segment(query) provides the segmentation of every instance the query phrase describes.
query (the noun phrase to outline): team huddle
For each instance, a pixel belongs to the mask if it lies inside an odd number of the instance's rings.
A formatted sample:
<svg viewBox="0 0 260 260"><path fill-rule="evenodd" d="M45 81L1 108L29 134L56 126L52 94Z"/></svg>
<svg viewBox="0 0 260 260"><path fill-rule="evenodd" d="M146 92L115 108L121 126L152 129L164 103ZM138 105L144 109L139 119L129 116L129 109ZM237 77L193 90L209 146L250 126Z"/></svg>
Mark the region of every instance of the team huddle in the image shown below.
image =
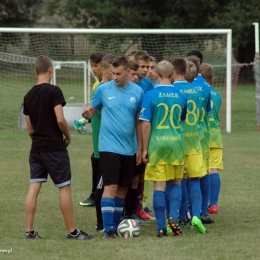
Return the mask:
<svg viewBox="0 0 260 260"><path fill-rule="evenodd" d="M219 118L218 114L221 106L221 96L211 85L214 74L213 66L203 62L203 55L198 51L192 51L183 58L176 57L158 62L144 50L130 50L123 55L105 54L101 52L95 53L90 56L92 71L98 80L93 86L92 100L82 113L83 117L91 121L93 152L91 156L92 170L92 191L90 197L78 204L85 206L95 206L97 221L96 230L103 232L103 239L116 239L117 228L122 219L136 219L141 225L144 220L154 219L146 203L150 182L154 183L153 206L157 228L157 237L161 238L168 235L181 236L184 225L189 225L199 233L208 233L204 225L215 223L209 214L218 214L217 206L221 183L219 171L223 169L222 156L222 142ZM46 182L48 172L60 191L60 203L67 230L67 239L90 239L94 237L76 228L74 224L70 191L71 173L57 162L63 155L70 141L70 134L61 109L66 103L60 89L50 84L52 65L48 57L42 55L37 60L41 65L35 66L38 82L26 95L24 101L24 110L28 131L32 139L32 148L30 153L31 183L26 200L26 238L41 238L33 227L33 221L37 198L42 182ZM43 146L41 137L43 133L53 142L51 135L47 130L51 122L55 140L61 146L53 145L50 150ZM40 117L44 112L36 106L45 101L49 107L49 115L57 119L45 124ZM32 105L30 101L35 94L38 99ZM48 102L41 96L45 93L49 94ZM69 159L66 155L67 162L69 166ZM56 162L52 164L48 160Z"/></svg>

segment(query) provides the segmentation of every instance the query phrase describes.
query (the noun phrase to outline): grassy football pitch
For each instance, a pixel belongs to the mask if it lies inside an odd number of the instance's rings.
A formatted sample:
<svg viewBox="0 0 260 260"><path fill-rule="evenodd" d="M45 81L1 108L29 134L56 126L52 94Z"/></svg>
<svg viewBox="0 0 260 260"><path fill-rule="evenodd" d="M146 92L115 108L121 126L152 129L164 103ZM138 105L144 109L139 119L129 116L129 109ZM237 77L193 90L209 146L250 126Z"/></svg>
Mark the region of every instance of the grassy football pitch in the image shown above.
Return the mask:
<svg viewBox="0 0 260 260"><path fill-rule="evenodd" d="M224 169L221 173L222 183L219 205L219 213L212 216L216 223L207 226L208 234L197 234L187 227L183 231L183 237L168 237L160 239L156 238L156 232L155 221L148 221L147 225L141 226L140 237L126 240L121 238L112 241L102 240L102 234L95 231L95 209L80 207L76 203L86 198L90 193L91 187L91 169L90 158L92 151L91 134L80 135L73 131L72 141L68 149L70 154L72 173L72 192L76 225L82 230L95 235L95 239L91 241L71 241L66 239L64 222L59 207L58 190L49 178L47 183L43 184L38 200L38 206L35 217L35 230L44 238L40 240L25 240L24 202L29 186L29 170L28 155L31 143L29 137L25 131L0 130L1 193L0 200L1 209L0 218L0 234L1 238L0 253L0 259L132 259L201 259L259 259L260 251L258 239L260 235L259 212L260 212L259 173L260 166L259 153L260 134L256 129L255 87L251 85L238 85L234 107L231 134L223 132L224 152ZM147 204L152 209L152 194L153 190L151 185Z"/></svg>

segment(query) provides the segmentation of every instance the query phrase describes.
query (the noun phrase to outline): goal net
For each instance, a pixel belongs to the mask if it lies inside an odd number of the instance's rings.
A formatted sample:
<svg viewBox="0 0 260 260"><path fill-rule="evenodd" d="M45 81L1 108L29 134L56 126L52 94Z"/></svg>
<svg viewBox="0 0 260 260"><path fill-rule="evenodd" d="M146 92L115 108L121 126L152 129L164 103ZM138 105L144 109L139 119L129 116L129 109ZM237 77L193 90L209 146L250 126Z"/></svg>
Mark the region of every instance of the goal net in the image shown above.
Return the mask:
<svg viewBox="0 0 260 260"><path fill-rule="evenodd" d="M16 129L24 96L27 92L36 82L34 74L34 64L35 58L42 54L48 55L54 61L55 75L54 83L60 87L64 94L67 104L84 104L89 102L91 95L91 87L95 79L90 73L89 62L89 57L93 52L101 51L107 54L124 54L130 48L141 50L145 50L151 55L155 57L157 61L168 60L173 57L184 57L192 50L200 50L204 57L203 62L213 64L215 72L213 86L221 93L223 101L221 113L221 125L223 130L231 132L231 110L232 90L236 86L240 65L232 60L231 47L231 30L169 30L101 29L66 29L12 28L0 28L0 71L1 83L0 92L1 100L0 107L3 114L0 129Z"/></svg>

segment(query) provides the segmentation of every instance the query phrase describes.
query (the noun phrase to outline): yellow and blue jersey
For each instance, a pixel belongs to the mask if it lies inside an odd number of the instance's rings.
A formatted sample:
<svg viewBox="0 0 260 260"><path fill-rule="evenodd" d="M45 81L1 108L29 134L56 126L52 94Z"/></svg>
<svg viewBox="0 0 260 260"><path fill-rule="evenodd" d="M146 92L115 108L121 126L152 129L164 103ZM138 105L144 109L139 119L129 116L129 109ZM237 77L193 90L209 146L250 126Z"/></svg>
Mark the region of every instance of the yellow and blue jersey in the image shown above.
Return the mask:
<svg viewBox="0 0 260 260"><path fill-rule="evenodd" d="M183 165L184 159L184 150L185 146L183 134L183 122L185 121L187 108L187 97L170 85L162 86L164 85L160 85L156 89L146 92L142 104L142 109L140 115L139 120L149 122L151 123L151 130L148 147L149 165L154 166L158 164Z"/></svg>
<svg viewBox="0 0 260 260"><path fill-rule="evenodd" d="M220 107L221 109L222 99L220 93L214 89L215 88L210 87L211 97L211 104L212 112L213 113L209 114L209 125L210 135L209 144L210 148L223 148L222 138L221 133L219 116Z"/></svg>
<svg viewBox="0 0 260 260"><path fill-rule="evenodd" d="M182 93L186 95L187 101L187 112L186 119L184 125L185 150L185 155L200 154L202 153L201 143L199 131L199 125L198 125L200 114L199 109L200 103L199 99L199 95L195 87L190 84L185 80L180 80L182 81L175 81L173 85L174 87Z"/></svg>

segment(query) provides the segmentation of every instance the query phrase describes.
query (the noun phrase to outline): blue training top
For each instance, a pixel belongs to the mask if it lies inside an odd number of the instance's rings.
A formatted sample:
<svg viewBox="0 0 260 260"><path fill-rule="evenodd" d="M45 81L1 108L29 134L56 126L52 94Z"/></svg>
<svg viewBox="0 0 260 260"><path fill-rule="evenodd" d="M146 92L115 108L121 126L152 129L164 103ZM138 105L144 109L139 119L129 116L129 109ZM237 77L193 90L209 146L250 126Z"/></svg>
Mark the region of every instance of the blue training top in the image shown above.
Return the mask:
<svg viewBox="0 0 260 260"><path fill-rule="evenodd" d="M96 109L100 109L102 106L101 115L101 122L99 140L99 152L110 152L125 155L135 155L134 140L134 135L136 123L136 114L140 112L143 95L143 91L140 87L130 81L128 86L124 88L118 87L112 79L111 81L102 85L95 91L92 99L90 105Z"/></svg>
<svg viewBox="0 0 260 260"><path fill-rule="evenodd" d="M141 81L142 82L136 82L136 84L140 86L140 88L141 86L144 92L145 93L150 90L154 89L154 87L152 81L150 79L143 77Z"/></svg>

